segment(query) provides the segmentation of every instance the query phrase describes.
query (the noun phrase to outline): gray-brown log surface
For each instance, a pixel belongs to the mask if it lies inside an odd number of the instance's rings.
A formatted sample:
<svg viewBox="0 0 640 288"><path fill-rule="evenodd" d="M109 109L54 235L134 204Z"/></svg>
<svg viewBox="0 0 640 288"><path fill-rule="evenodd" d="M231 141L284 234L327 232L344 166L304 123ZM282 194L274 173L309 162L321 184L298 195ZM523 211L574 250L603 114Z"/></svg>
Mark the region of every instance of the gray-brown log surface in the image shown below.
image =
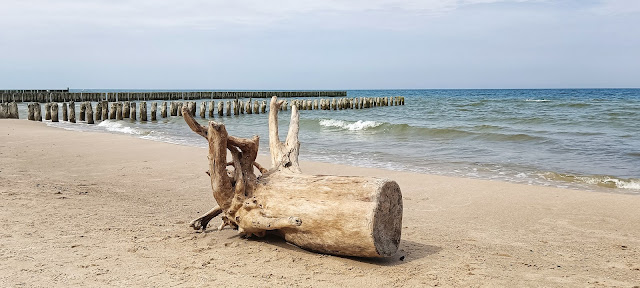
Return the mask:
<svg viewBox="0 0 640 288"><path fill-rule="evenodd" d="M184 119L193 131L207 139L209 146L209 172L214 198L218 205L190 223L191 227L204 230L214 217L221 215L223 222L219 229L230 226L246 237L263 236L269 231L273 231L291 243L308 250L337 255L365 257L385 257L393 255L397 251L401 236L403 204L400 188L395 181L380 178L316 175L301 174L298 158L300 143L298 139L299 127L299 113L297 107L292 105L290 126L285 142L279 141L277 113L284 102L272 97L269 114L269 143L272 165L269 171L255 162L258 152L259 136L248 139L229 136L224 125L210 120L207 127L201 126L186 107L182 110ZM231 154L233 160L227 163L227 151ZM256 176L253 168L259 169L261 176Z"/></svg>

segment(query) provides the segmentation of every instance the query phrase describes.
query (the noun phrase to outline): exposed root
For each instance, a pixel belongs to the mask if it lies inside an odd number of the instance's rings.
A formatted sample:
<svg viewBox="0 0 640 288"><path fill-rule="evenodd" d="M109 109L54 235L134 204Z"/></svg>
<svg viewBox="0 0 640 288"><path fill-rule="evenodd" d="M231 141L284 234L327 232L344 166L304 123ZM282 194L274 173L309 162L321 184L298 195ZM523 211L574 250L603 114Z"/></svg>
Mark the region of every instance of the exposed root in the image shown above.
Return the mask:
<svg viewBox="0 0 640 288"><path fill-rule="evenodd" d="M195 230L200 230L204 231L207 227L209 222L218 215L222 213L222 209L218 206L216 206L198 218L195 219L190 222L190 227L191 227Z"/></svg>

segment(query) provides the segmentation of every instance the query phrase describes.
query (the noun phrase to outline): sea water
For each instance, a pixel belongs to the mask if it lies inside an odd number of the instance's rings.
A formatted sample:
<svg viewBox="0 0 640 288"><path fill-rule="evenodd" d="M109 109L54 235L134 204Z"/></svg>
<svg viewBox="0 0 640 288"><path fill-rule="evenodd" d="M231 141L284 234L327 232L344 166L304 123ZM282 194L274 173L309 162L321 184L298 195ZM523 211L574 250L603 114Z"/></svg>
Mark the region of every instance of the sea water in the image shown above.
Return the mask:
<svg viewBox="0 0 640 288"><path fill-rule="evenodd" d="M348 90L348 97L374 97L405 96L405 105L331 111L300 111L300 159L450 176L489 179L537 185L640 194L640 89L537 89L530 90ZM84 123L46 122L51 126L80 131L96 131L130 135L134 137L183 145L206 147L206 140L191 131L181 117L161 118L156 121L106 120L90 126ZM266 114L218 117L217 113L213 120L223 122L231 135L242 137L261 136L261 153L268 154L268 127ZM284 140L289 122L290 111L281 111L280 116L281 136ZM26 119L26 104L21 104L21 114ZM197 117L202 124L210 120Z"/></svg>

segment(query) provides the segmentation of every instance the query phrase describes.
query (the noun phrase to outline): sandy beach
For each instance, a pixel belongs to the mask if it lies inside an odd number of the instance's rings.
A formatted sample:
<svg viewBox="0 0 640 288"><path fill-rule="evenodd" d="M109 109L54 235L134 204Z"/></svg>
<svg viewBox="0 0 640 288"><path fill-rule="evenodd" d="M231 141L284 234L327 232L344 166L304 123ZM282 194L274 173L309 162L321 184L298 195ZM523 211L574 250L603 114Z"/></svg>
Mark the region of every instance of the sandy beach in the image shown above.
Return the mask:
<svg viewBox="0 0 640 288"><path fill-rule="evenodd" d="M573 190L354 167L333 164L302 162L302 171L308 174L364 175L395 179L402 189L404 204L402 240L397 254L387 259L361 259L323 255L303 250L272 236L257 240L238 237L235 230L196 232L188 226L188 222L213 206L205 149L149 141L123 135L66 131L35 122L2 119L0 126L0 287L211 287L220 286L243 287L430 287L640 287L640 196ZM263 154L258 161L264 166L270 166L267 157Z"/></svg>

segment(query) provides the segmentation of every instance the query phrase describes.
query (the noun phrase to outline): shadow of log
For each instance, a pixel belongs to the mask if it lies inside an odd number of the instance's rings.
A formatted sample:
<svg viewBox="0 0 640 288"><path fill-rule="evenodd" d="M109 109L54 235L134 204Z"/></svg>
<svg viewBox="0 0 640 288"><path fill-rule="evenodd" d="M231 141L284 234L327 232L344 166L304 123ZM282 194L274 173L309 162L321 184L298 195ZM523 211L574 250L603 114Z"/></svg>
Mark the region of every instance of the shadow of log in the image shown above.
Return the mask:
<svg viewBox="0 0 640 288"><path fill-rule="evenodd" d="M346 260L379 266L394 266L406 264L438 253L443 249L438 246L425 244L409 240L401 240L400 246L397 253L392 256L384 258L373 258L351 257L331 255L331 256L341 258ZM287 242L275 233L268 233L264 238L250 238L247 240L258 242L292 251L300 252L309 255L323 255L323 254L307 250L304 249ZM242 236L236 234L229 238L238 238ZM203 233L218 232L214 230L208 230Z"/></svg>

